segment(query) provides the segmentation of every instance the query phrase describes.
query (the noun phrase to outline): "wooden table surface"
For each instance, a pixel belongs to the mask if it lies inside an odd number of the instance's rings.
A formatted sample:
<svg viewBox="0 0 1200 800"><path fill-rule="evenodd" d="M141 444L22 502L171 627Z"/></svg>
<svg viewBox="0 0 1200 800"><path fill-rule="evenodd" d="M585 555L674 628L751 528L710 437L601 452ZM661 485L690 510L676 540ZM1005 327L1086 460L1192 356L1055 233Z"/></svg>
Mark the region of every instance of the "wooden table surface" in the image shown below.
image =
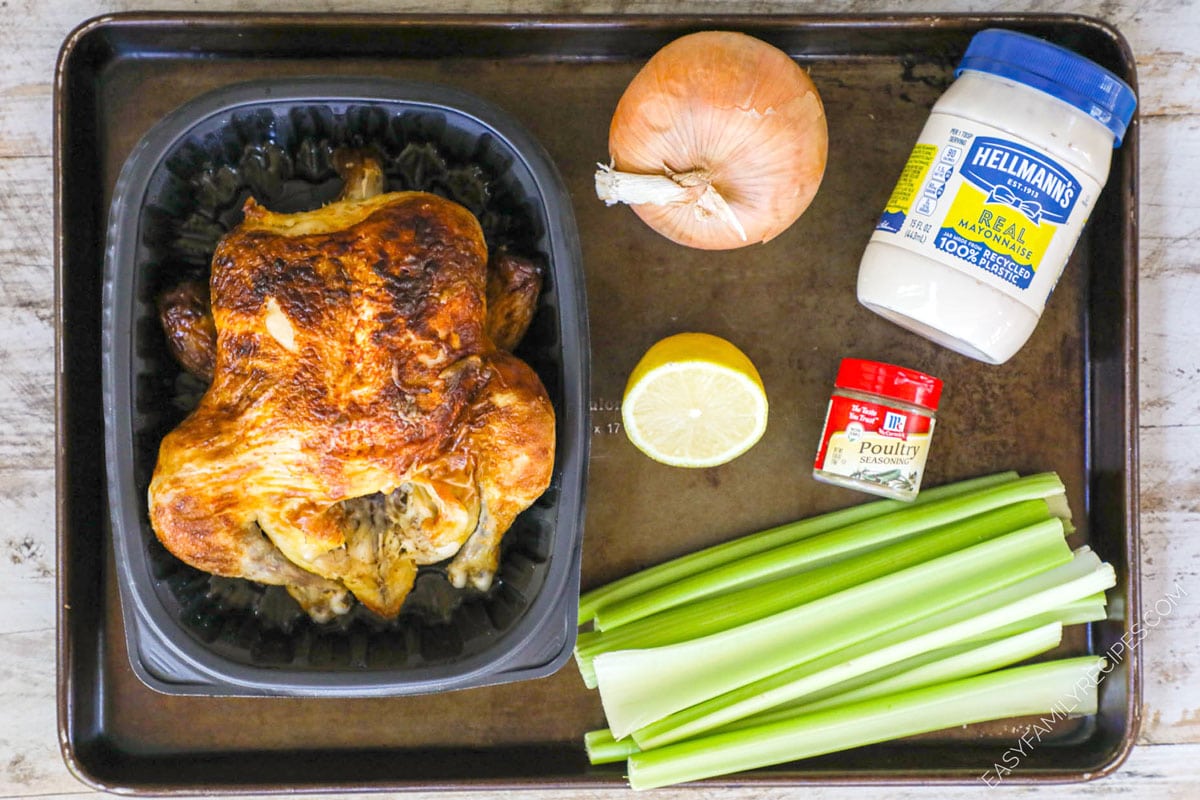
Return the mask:
<svg viewBox="0 0 1200 800"><path fill-rule="evenodd" d="M1054 4L1031 2L761 2L651 3L592 0L456 0L449 2L400 0L267 2L261 0L161 1L0 0L0 365L0 518L7 520L0 533L0 797L80 798L92 794L63 767L56 734L55 670L54 359L51 120L53 67L62 38L80 21L104 12L224 10L523 13L857 13L887 11L1077 12L1102 18L1124 32L1137 56L1141 127L1139 325L1142 586L1145 609L1171 595L1172 612L1159 618L1143 642L1145 720L1137 746L1124 767L1109 779L1073 786L1004 789L1010 796L1068 798L1130 794L1135 797L1200 798L1200 260L1195 243L1200 237L1200 5L1196 0L1063 0ZM698 798L874 798L882 792L866 787L833 789L664 790L655 796ZM887 797L982 797L991 790L982 783L969 787L886 790ZM624 790L575 792L575 800L619 796Z"/></svg>

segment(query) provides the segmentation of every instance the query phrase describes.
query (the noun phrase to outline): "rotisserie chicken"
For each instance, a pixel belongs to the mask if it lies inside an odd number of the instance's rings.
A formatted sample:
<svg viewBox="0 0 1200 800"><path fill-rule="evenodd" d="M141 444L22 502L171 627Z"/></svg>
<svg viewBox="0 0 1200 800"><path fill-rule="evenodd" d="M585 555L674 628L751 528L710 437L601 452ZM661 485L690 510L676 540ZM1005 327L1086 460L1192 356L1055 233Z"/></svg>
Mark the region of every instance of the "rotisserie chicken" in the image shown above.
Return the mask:
<svg viewBox="0 0 1200 800"><path fill-rule="evenodd" d="M325 621L350 609L352 597L383 618L397 616L420 566L445 561L451 584L487 589L498 567L500 540L518 514L542 495L552 476L555 440L555 415L544 388L531 368L509 352L529 325L541 280L528 261L500 256L490 264L479 221L465 208L429 193L383 193L378 164L351 158L341 171L347 184L341 199L315 211L277 215L248 199L243 222L221 241L213 257L208 299L202 286L183 286L159 303L169 342L187 369L212 381L196 409L163 440L149 490L150 520L161 542L181 560L211 573L285 586L314 620Z"/></svg>

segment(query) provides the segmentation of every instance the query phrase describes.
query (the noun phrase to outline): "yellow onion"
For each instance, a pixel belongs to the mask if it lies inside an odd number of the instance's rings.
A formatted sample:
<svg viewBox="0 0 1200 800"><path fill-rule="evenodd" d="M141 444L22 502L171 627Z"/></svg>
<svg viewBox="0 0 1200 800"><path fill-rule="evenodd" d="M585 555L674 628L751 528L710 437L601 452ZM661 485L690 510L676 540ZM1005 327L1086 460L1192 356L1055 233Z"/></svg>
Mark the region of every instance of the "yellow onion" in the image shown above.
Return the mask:
<svg viewBox="0 0 1200 800"><path fill-rule="evenodd" d="M608 137L611 166L601 166L596 175L596 194L608 204L626 203L654 230L679 244L718 251L768 241L787 229L809 207L824 174L828 139L824 110L818 91L805 71L784 52L754 37L735 32L707 31L681 37L658 51L628 85L615 110Z"/></svg>

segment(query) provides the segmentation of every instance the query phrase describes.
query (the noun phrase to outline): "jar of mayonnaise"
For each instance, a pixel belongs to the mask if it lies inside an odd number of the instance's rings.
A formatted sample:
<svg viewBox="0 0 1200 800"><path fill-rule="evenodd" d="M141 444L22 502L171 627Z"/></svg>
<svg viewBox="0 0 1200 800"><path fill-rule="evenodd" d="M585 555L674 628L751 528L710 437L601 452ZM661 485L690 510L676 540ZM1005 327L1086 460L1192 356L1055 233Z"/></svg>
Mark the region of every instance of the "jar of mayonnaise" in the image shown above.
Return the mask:
<svg viewBox="0 0 1200 800"><path fill-rule="evenodd" d="M937 100L871 238L860 265L857 288L859 302L887 319L959 353L993 364L1003 364L1021 348L1032 333L1106 181L1113 149L1120 145L1137 102L1132 88L1110 72L1074 52L1025 34L996 29L981 31L972 39L948 90Z"/></svg>

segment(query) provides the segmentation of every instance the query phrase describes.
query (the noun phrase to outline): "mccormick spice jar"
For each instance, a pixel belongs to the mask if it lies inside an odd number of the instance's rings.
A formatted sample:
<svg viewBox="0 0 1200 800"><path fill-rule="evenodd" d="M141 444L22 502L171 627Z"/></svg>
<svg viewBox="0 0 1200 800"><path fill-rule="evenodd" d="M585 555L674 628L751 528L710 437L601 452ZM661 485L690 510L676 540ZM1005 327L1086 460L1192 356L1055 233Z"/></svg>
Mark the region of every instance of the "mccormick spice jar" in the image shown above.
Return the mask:
<svg viewBox="0 0 1200 800"><path fill-rule="evenodd" d="M875 361L848 358L841 361L828 409L813 474L819 481L910 502L917 497L928 453L943 385L939 379L917 371Z"/></svg>
<svg viewBox="0 0 1200 800"><path fill-rule="evenodd" d="M1084 57L1037 38L1006 30L986 30L974 36L957 70L957 79L935 104L866 249L860 267L857 291L860 302L880 315L947 348L988 363L1003 364L1020 349L1032 333L1106 181L1113 148L1120 145L1137 103L1133 90L1113 74Z"/></svg>

